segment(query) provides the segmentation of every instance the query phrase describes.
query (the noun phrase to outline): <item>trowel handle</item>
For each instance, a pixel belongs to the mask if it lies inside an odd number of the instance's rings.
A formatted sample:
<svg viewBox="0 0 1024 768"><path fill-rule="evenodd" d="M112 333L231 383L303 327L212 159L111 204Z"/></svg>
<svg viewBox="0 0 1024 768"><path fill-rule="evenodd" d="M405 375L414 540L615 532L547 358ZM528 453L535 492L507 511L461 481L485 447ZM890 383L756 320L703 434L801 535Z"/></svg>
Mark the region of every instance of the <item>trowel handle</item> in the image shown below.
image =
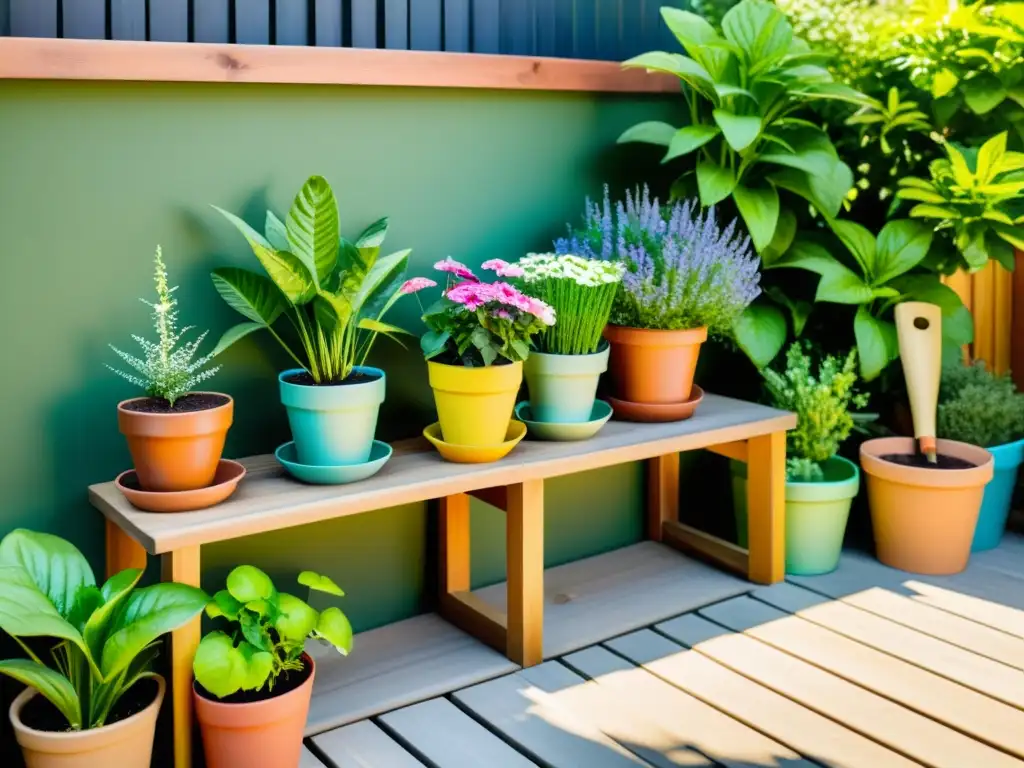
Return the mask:
<svg viewBox="0 0 1024 768"><path fill-rule="evenodd" d="M936 448L936 415L941 374L942 341L941 310L937 305L921 302L905 302L896 306L895 315L901 359L907 387L916 437L919 441L922 452L934 455Z"/></svg>

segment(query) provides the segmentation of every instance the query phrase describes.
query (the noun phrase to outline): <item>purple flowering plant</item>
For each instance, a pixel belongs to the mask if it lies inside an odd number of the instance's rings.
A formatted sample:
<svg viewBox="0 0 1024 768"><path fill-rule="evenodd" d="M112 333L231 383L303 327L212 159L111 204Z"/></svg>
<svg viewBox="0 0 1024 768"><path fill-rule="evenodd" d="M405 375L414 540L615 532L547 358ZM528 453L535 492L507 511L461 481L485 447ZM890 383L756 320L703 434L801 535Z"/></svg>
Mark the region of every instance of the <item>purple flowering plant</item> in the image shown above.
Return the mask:
<svg viewBox="0 0 1024 768"><path fill-rule="evenodd" d="M760 261L752 249L749 237L737 234L735 219L723 231L716 221L714 207L702 211L696 201L681 201L663 207L646 186L612 205L607 185L602 204L587 200L583 227L555 243L557 253L573 253L595 259L624 262L626 271L611 314L612 324L645 329L673 330L706 327L712 336L730 337L734 322L760 293Z"/></svg>

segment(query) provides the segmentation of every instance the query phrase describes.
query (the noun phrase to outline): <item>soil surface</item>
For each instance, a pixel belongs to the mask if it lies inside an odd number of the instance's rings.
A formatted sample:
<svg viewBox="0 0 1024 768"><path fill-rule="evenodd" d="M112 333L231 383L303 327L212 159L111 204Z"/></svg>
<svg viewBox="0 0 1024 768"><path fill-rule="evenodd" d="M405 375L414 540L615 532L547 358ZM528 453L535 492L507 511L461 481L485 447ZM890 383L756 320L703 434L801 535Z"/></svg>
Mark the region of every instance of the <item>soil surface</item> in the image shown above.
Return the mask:
<svg viewBox="0 0 1024 768"><path fill-rule="evenodd" d="M69 732L71 729L66 719L53 704L38 694L22 709L20 717L25 725L36 730L48 732ZM112 710L105 724L111 725L124 720L142 711L153 702L158 690L157 682L149 678L138 682L122 696Z"/></svg>
<svg viewBox="0 0 1024 768"><path fill-rule="evenodd" d="M376 375L372 375L356 372L343 381L317 384L308 372L303 371L302 373L295 374L285 377L284 381L291 384L302 386L344 386L368 383L379 379L380 377Z"/></svg>
<svg viewBox="0 0 1024 768"><path fill-rule="evenodd" d="M312 672L312 668L307 662L302 670L285 672L278 677L272 691L263 690L251 691L240 691L227 697L220 699L207 691L199 684L195 682L195 689L201 696L212 701L228 704L241 704L258 702L282 696L296 689L306 682Z"/></svg>
<svg viewBox="0 0 1024 768"><path fill-rule="evenodd" d="M929 462L924 454L916 454L891 454L879 456L881 459L899 465L927 469L956 470L974 468L977 464L955 457L939 454L935 464Z"/></svg>
<svg viewBox="0 0 1024 768"><path fill-rule="evenodd" d="M152 397L144 398L127 403L123 408L128 411L157 414L168 414L187 413L213 409L224 405L229 402L229 398L223 395L213 394L190 394L177 399L172 408L165 399Z"/></svg>

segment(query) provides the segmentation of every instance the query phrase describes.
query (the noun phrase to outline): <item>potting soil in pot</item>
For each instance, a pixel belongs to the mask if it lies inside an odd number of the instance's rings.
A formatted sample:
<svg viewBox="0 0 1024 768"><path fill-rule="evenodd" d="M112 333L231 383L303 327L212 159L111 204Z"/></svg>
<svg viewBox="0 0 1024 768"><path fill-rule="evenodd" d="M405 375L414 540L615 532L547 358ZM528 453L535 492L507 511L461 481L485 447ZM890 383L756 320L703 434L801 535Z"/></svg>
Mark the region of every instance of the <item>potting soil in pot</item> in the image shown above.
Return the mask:
<svg viewBox="0 0 1024 768"><path fill-rule="evenodd" d="M928 462L927 456L919 454L888 454L880 456L881 459L899 465L927 469L952 470L960 470L973 468L977 465L960 458L938 454L936 463Z"/></svg>
<svg viewBox="0 0 1024 768"><path fill-rule="evenodd" d="M35 695L20 712L20 719L24 725L35 730L51 733L71 732L71 729L67 720L52 703L40 695ZM146 678L136 683L121 697L112 709L104 725L113 725L145 710L154 700L158 692L158 685L154 680Z"/></svg>
<svg viewBox="0 0 1024 768"><path fill-rule="evenodd" d="M199 394L189 394L177 399L172 407L165 399L153 397L134 399L123 404L123 408L128 411L143 413L164 414L191 413L220 407L229 402L229 397L217 394L203 393Z"/></svg>
<svg viewBox="0 0 1024 768"><path fill-rule="evenodd" d="M317 384L311 375L307 372L303 372L285 376L283 380L288 383L301 386L341 386L363 384L379 379L381 377L366 374L361 372L355 371L347 378L341 381Z"/></svg>
<svg viewBox="0 0 1024 768"><path fill-rule="evenodd" d="M253 691L240 691L221 699L209 693L197 681L195 685L196 691L202 696L208 700L224 704L242 704L253 703L283 696L302 686L309 677L313 668L307 663L301 670L286 671L280 674L271 692L261 690Z"/></svg>

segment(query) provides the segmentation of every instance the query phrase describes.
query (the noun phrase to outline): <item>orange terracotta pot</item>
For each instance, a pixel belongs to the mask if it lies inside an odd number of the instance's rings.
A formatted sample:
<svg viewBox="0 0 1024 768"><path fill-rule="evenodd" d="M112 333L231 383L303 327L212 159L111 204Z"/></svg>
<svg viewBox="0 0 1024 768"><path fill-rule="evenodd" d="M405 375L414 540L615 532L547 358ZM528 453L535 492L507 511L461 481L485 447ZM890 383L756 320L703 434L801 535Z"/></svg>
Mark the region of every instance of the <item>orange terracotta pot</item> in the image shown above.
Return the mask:
<svg viewBox="0 0 1024 768"><path fill-rule="evenodd" d="M17 696L10 707L10 719L15 731L15 737L21 747L27 768L97 768L101 766L116 768L150 768L157 717L165 694L165 681L160 677L155 677L159 689L153 702L142 711L124 720L95 729L79 731L52 732L36 730L25 725L21 720L21 712L31 699L39 694L30 687Z"/></svg>
<svg viewBox="0 0 1024 768"><path fill-rule="evenodd" d="M309 676L302 685L282 695L256 702L239 704L223 703L203 696L193 687L196 716L200 726L207 768L298 768L300 761L315 672L314 662L307 653L302 656L310 668Z"/></svg>
<svg viewBox="0 0 1024 768"><path fill-rule="evenodd" d="M880 458L885 455L915 453L916 446L914 438L895 437L870 440L862 444L860 451L861 464L866 475L870 509L878 559L887 565L909 572L932 575L946 575L961 572L967 565L985 486L994 475L994 459L987 450L969 444L941 439L937 441L939 454L962 459L977 466L964 469L933 469L900 465Z"/></svg>
<svg viewBox="0 0 1024 768"><path fill-rule="evenodd" d="M194 393L224 397L227 401L223 405L205 410L177 413L149 413L125 409L126 404L147 399L139 398L124 401L118 405L118 417L119 429L126 437L139 483L143 490L154 492L173 492L194 490L210 486L213 482L223 450L227 432L233 422L233 400L228 396L217 393Z"/></svg>
<svg viewBox="0 0 1024 768"><path fill-rule="evenodd" d="M686 402L690 397L701 344L707 339L707 328L700 328L674 331L641 329L610 325L605 328L604 335L611 345L609 367L615 398L633 403L676 404Z"/></svg>

